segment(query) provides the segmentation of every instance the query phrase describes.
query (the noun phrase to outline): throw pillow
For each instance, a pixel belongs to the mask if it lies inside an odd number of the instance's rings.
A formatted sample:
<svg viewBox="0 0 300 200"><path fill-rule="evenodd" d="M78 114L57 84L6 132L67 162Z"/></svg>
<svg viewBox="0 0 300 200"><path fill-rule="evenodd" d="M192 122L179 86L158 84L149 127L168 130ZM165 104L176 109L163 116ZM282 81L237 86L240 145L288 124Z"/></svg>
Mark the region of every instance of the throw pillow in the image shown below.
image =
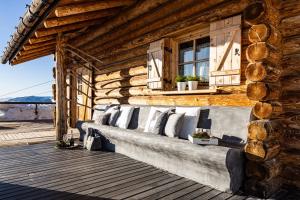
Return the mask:
<svg viewBox="0 0 300 200"><path fill-rule="evenodd" d="M164 134L169 137L179 137L179 134L183 124L184 116L186 114L182 113L177 113L171 112L169 115L164 131Z"/></svg>
<svg viewBox="0 0 300 200"><path fill-rule="evenodd" d="M163 107L151 107L147 120L145 127L144 132L150 132L149 129L150 123L155 113L156 110L157 112L157 110L161 112L167 111L171 108Z"/></svg>
<svg viewBox="0 0 300 200"><path fill-rule="evenodd" d="M134 109L134 107L130 106L122 106L120 110L120 114L117 120L116 125L117 127L127 129L129 124L131 120Z"/></svg>
<svg viewBox="0 0 300 200"><path fill-rule="evenodd" d="M184 139L188 139L188 136L193 134L194 131L197 126L200 114L200 107L176 107L176 113L185 113L182 126L179 133L179 137Z"/></svg>
<svg viewBox="0 0 300 200"><path fill-rule="evenodd" d="M117 120L120 112L119 107L120 106L112 106L114 107L110 107L108 110L107 109L105 113L110 113L110 116L108 121L108 125L113 126L115 126Z"/></svg>
<svg viewBox="0 0 300 200"><path fill-rule="evenodd" d="M158 134L162 135L163 133L164 127L165 127L168 116L168 111L161 112L161 111L156 110L153 117L151 121L150 120L149 132L156 134Z"/></svg>
<svg viewBox="0 0 300 200"><path fill-rule="evenodd" d="M108 125L108 122L110 118L111 113L100 113L102 114L98 114L97 118L95 119L95 123L97 124L104 125Z"/></svg>

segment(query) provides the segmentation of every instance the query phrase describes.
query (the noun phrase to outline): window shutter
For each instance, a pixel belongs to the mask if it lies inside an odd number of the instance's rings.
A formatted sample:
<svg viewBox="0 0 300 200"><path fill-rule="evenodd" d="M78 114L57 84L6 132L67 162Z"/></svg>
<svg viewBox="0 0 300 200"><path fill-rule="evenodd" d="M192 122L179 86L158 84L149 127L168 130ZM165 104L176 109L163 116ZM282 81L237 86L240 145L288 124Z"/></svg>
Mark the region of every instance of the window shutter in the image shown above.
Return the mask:
<svg viewBox="0 0 300 200"><path fill-rule="evenodd" d="M167 39L162 39L158 41L156 41L151 43L147 52L147 63L148 75L147 84L149 89L165 89L169 81L163 78L168 76L168 74L170 69L168 64L169 58L169 53L170 49L168 48L169 40Z"/></svg>
<svg viewBox="0 0 300 200"><path fill-rule="evenodd" d="M214 22L210 24L210 69L209 86L235 85L240 85L240 77L241 55L241 15L236 16L232 17L226 19Z"/></svg>

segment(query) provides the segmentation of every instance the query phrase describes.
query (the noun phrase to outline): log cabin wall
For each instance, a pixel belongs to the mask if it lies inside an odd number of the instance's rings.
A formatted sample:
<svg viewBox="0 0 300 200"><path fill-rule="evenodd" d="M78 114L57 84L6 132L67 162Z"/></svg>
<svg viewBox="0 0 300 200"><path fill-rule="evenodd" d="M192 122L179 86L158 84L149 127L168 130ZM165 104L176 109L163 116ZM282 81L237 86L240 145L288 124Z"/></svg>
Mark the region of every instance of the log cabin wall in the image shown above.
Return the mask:
<svg viewBox="0 0 300 200"><path fill-rule="evenodd" d="M248 127L248 140L245 149L248 160L246 167L246 174L248 179L245 185L246 192L260 196L267 197L277 190L283 184L293 185L299 187L300 174L299 167L299 149L300 145L299 134L299 101L300 97L299 92L300 87L299 84L299 21L299 1L284 1L267 0L263 1L257 1L247 7L244 13L245 21L251 26L248 33L249 40L251 43L247 48L246 55L249 62L245 73L248 81L247 90L247 96L252 100L257 101L252 110L253 117Z"/></svg>
<svg viewBox="0 0 300 200"><path fill-rule="evenodd" d="M283 71L281 79L281 83L284 89L284 96L282 97L284 104L289 105L287 108L290 112L283 115L284 119L283 124L284 132L280 140L282 149L279 155L279 159L283 165L283 169L281 175L285 183L298 187L300 187L300 117L299 112L300 108L299 104L300 100L300 49L300 2L296 0L288 0L283 3L280 10L281 22L278 29L281 31L283 37L282 42L283 53L282 64Z"/></svg>
<svg viewBox="0 0 300 200"><path fill-rule="evenodd" d="M199 106L249 106L253 105L253 101L249 100L246 95L246 80L244 73L247 63L246 56L244 51L248 44L247 34L249 26L242 22L242 45L241 84L236 86L225 86L219 87L219 93L215 94L171 95L162 95L160 91L147 89L147 53L150 43L157 41L163 38L172 38L172 35L182 31L187 33L190 28L207 25L208 29L210 22L212 22L241 14L250 1L246 0L237 0L227 1L223 0L211 1L201 1L190 0L186 1L169 1L153 11L148 12L134 20L132 20L116 29L104 35L97 40L83 47L105 62L97 66L101 71L95 71L94 80L96 91L94 94L94 104L104 104L111 103L153 105L176 105ZM170 77L169 81L175 81Z"/></svg>

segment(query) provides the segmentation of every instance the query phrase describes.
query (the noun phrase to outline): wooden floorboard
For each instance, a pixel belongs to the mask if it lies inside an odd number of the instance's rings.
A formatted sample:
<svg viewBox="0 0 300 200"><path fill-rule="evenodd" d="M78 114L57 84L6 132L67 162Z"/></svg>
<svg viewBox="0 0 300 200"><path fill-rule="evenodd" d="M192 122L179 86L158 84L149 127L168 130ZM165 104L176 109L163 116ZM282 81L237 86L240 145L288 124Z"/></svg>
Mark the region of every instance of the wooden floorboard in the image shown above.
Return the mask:
<svg viewBox="0 0 300 200"><path fill-rule="evenodd" d="M162 199L167 200L176 199L183 200L198 199L202 200L206 199L219 200L228 199L232 200L253 199L242 195L233 195L219 191L187 179L175 175L117 153L100 151L101 152L91 152L79 149L75 150L60 150L54 148L54 143L46 143L42 144L0 148L0 199L45 200L55 200L59 199L68 200L82 200L89 199L93 200L112 199L140 199L147 200ZM283 190L275 195L274 199L287 199L300 198L299 192L290 192Z"/></svg>

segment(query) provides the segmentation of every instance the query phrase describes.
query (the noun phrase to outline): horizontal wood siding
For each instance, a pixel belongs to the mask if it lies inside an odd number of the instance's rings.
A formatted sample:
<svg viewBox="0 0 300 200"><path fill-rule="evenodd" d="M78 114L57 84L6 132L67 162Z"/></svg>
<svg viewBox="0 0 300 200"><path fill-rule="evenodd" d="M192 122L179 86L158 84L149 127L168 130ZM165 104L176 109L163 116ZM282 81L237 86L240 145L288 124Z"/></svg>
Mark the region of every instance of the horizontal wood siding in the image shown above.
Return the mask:
<svg viewBox="0 0 300 200"><path fill-rule="evenodd" d="M150 43L165 37L169 34L197 25L209 25L210 21L213 21L235 15L240 14L248 4L248 0L232 1L222 1L220 0L208 3L201 3L198 1L178 1L176 8L176 12L167 12L168 16L161 12L174 7L174 2L170 1L154 11L146 14L121 26L120 29L125 35L113 31L106 34L90 46L85 47L94 55L101 59L104 63L97 66L102 72L95 72L94 79L96 90L94 93L94 104L120 103L158 105L176 105L203 106L207 105L224 106L249 106L254 103L246 97L245 93L246 87L244 72L247 65L245 50L249 42L247 38L247 34L249 27L243 23L242 32L242 62L241 69L242 73L240 86L228 86L220 87L220 94L179 95L167 96L160 95L158 91L147 89L147 67L147 50ZM149 22L143 25L142 21ZM96 42L99 46L95 47Z"/></svg>

